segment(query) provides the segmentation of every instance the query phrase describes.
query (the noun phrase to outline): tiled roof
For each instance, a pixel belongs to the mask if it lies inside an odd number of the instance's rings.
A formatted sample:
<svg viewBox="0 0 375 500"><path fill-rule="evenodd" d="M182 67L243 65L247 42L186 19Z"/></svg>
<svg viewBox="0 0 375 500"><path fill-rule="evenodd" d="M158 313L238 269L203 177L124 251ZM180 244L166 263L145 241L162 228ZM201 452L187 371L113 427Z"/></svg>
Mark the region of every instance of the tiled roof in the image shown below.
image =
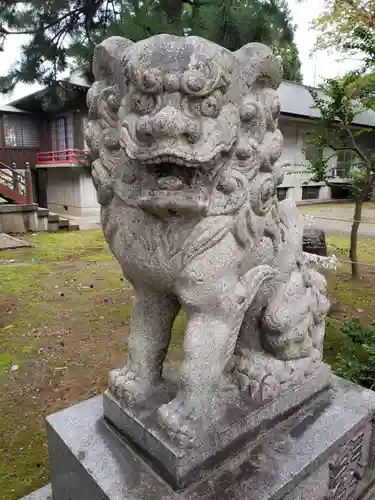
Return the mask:
<svg viewBox="0 0 375 500"><path fill-rule="evenodd" d="M284 114L310 118L319 118L319 110L312 108L313 102L311 95L307 87L302 84L283 80L278 90L281 103L281 113ZM60 81L83 89L89 86L87 81L79 70L71 73L69 78ZM375 112L371 111L367 111L357 116L353 123L358 125L375 128ZM11 112L24 112L14 107L19 102L27 98L37 94L42 95L46 88L34 93L12 102L7 106L0 106L0 111ZM8 108L6 111L4 108Z"/></svg>
<svg viewBox="0 0 375 500"><path fill-rule="evenodd" d="M281 104L281 113L313 118L319 118L320 114L318 109L313 109L313 100L306 86L296 83L288 81L283 81L278 91L279 93ZM361 114L356 117L353 123L358 125L375 127L375 112L371 111L367 111Z"/></svg>

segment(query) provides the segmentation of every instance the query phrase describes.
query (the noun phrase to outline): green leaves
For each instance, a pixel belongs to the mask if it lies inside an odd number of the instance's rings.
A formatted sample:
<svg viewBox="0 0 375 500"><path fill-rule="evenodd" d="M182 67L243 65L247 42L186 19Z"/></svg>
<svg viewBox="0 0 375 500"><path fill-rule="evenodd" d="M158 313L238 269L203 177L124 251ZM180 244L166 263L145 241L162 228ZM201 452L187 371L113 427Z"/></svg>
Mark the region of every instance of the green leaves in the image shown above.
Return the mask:
<svg viewBox="0 0 375 500"><path fill-rule="evenodd" d="M320 111L319 125L313 131L306 134L306 140L305 155L310 164L308 170L311 174L311 180L315 182L324 182L328 183L331 177L341 177L342 181L347 183L357 202L362 203L367 200L375 185L375 155L371 153L361 137L365 134L373 130L367 127L357 130L353 127L353 120L361 112L366 109L366 101L360 96L353 99L353 90L361 77L357 73L351 72L341 79L333 80L327 80L320 90L309 89L314 103L314 107Z"/></svg>
<svg viewBox="0 0 375 500"><path fill-rule="evenodd" d="M335 371L340 376L369 388L373 388L375 377L375 321L372 322L370 326L363 325L358 318L353 318L345 323L340 329L342 333L346 335L354 344L360 346L365 354L362 358L358 358L353 351L353 357L349 359L345 357L338 355Z"/></svg>
<svg viewBox="0 0 375 500"><path fill-rule="evenodd" d="M180 35L199 35L214 41L232 50L237 50L244 44L255 41L270 44L283 61L285 78L301 81L300 62L294 40L294 26L292 25L290 13L284 0L80 0L32 0L28 2L20 2L16 0L0 0L0 25L4 23L10 36L28 33L30 38L23 47L20 62L15 65L6 77L0 78L0 91L6 92L12 89L18 81L29 83L37 82L47 87L56 82L58 75L68 67L69 58L73 58L75 67L83 68L85 75L92 79L91 70L91 61L95 45L108 36L118 35L137 41L159 33L170 33Z"/></svg>

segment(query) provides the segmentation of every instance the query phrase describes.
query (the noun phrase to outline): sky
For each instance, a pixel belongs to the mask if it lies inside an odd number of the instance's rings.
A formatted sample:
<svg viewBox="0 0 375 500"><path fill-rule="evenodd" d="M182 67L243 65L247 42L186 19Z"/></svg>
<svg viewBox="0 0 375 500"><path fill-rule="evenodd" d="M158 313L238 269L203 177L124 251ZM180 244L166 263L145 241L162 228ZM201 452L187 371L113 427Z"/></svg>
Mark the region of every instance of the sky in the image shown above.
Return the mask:
<svg viewBox="0 0 375 500"><path fill-rule="evenodd" d="M300 3L296 0L288 0L294 23L297 27L295 35L295 39L299 52L302 64L303 82L308 85L317 85L325 78L333 78L342 74L358 65L358 61L350 60L343 60L339 55L334 53L330 54L322 51L312 57L310 53L316 39L316 34L310 25L313 18L317 17L323 9L324 4L324 0L304 0ZM6 74L13 63L19 58L20 52L20 47L26 38L18 35L9 37L6 41L4 47L4 52L0 52L0 74ZM4 104L27 94L39 89L39 85L29 85L19 84L11 96L0 96L0 104Z"/></svg>

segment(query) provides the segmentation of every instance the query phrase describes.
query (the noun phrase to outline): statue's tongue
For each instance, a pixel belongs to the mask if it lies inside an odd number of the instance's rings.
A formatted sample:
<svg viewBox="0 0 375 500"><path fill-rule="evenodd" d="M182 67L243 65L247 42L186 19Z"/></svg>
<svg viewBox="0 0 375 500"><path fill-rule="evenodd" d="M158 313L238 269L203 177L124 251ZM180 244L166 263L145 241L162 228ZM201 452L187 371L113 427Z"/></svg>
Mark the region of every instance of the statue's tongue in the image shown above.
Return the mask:
<svg viewBox="0 0 375 500"><path fill-rule="evenodd" d="M181 178L174 176L166 176L158 179L157 184L160 189L165 190L180 190L184 187L184 183L181 179Z"/></svg>

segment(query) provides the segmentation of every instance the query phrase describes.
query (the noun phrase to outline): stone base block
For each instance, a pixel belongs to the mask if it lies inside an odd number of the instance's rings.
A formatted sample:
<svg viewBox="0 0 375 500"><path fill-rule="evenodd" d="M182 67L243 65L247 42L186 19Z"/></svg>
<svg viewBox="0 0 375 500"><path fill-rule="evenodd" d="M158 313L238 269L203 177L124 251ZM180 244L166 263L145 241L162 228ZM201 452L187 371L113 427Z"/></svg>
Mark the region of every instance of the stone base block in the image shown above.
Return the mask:
<svg viewBox="0 0 375 500"><path fill-rule="evenodd" d="M19 500L53 500L52 493L51 485L50 484L26 496Z"/></svg>
<svg viewBox="0 0 375 500"><path fill-rule="evenodd" d="M102 397L96 397L47 418L48 441L52 482L53 500L302 500L370 500L375 481L375 434L374 430L375 394L350 383L339 380L331 405L322 407L318 405L296 415L273 431L268 432L256 447L246 448L197 482L180 491L174 490L155 470L153 460L135 449L118 434L105 424L103 417Z"/></svg>
<svg viewBox="0 0 375 500"><path fill-rule="evenodd" d="M332 384L331 368L323 363L302 383L286 390L270 403L262 405L239 395L234 395L223 401L219 399L211 405L212 417L208 428L201 430L193 446L181 447L180 443L171 440L157 422L157 408L175 397L176 391L173 382L174 371L166 379L165 384L144 400L131 405L121 403L107 390L104 395L104 416L117 431L147 455L164 479L177 489L181 489L198 480L225 461L239 452L247 445L255 447L263 436L300 410L307 411L317 406L322 407L330 402L331 396L329 389Z"/></svg>

